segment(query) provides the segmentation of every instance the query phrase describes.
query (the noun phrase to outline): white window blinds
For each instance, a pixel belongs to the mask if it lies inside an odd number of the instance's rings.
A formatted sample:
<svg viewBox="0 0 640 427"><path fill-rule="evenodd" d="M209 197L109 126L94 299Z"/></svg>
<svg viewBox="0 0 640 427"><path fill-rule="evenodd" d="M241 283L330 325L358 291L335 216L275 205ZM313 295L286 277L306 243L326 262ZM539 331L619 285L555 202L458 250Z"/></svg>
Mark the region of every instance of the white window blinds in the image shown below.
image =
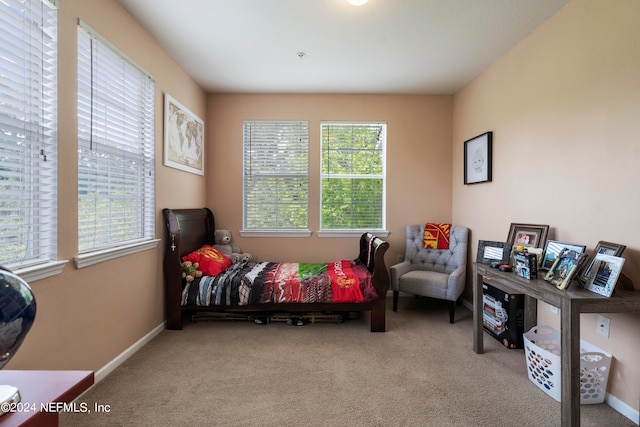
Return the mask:
<svg viewBox="0 0 640 427"><path fill-rule="evenodd" d="M336 123L322 122L321 127L321 230L382 230L385 226L385 167L386 123Z"/></svg>
<svg viewBox="0 0 640 427"><path fill-rule="evenodd" d="M245 230L306 230L308 226L309 160L309 126L307 121L245 121L243 125L244 178L243 182L244 192L243 226Z"/></svg>
<svg viewBox="0 0 640 427"><path fill-rule="evenodd" d="M154 80L103 39L81 23L78 28L78 202L79 253L82 253L144 241L155 237L154 186Z"/></svg>
<svg viewBox="0 0 640 427"><path fill-rule="evenodd" d="M3 0L0 4L0 264L15 269L55 260L57 256L57 139L56 58L57 11L51 2L40 0Z"/></svg>

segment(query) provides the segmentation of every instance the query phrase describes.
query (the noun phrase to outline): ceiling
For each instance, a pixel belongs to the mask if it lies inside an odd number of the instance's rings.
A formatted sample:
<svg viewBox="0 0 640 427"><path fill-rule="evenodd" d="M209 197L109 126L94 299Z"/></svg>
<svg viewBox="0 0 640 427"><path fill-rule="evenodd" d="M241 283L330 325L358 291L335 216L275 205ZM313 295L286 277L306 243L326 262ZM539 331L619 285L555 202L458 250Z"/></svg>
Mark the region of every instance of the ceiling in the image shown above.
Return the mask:
<svg viewBox="0 0 640 427"><path fill-rule="evenodd" d="M453 94L560 9L569 0L371 0L363 6L353 6L341 0L118 0L159 42L174 59L208 92L261 93L338 93Z"/></svg>

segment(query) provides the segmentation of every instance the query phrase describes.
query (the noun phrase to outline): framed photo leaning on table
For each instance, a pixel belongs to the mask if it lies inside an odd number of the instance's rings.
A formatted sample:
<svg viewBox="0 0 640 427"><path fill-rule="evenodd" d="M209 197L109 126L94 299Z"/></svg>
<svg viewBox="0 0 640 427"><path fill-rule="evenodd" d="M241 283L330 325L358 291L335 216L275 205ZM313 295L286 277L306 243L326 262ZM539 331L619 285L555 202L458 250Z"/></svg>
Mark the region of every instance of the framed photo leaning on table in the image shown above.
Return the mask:
<svg viewBox="0 0 640 427"><path fill-rule="evenodd" d="M620 257L599 253L596 254L590 267L590 276L586 283L585 288L592 292L608 297L612 294L621 271L625 260Z"/></svg>
<svg viewBox="0 0 640 427"><path fill-rule="evenodd" d="M593 263L594 263L596 255L601 254L616 256L620 257L626 248L626 246L619 244L603 241L599 241L595 249L592 257L587 261L586 266L581 273L580 277L582 281L586 283L589 279Z"/></svg>
<svg viewBox="0 0 640 427"><path fill-rule="evenodd" d="M567 248L575 251L579 253L584 253L586 250L586 245L578 245L570 243L566 243L553 240L547 240L544 250L543 257L542 261L540 265L540 269L545 270L549 270L553 264L556 258L563 248Z"/></svg>
<svg viewBox="0 0 640 427"><path fill-rule="evenodd" d="M511 223L507 239L507 245L509 249L509 262L513 267L513 254L515 247L520 246L527 248L544 248L546 243L549 225L515 223ZM538 257L538 265L540 265L541 257L541 251L533 251Z"/></svg>
<svg viewBox="0 0 640 427"><path fill-rule="evenodd" d="M563 248L558 255L544 278L547 281L551 283L561 290L566 290L569 286L572 280L578 271L584 259L585 255L584 253L579 253L573 250L567 248Z"/></svg>
<svg viewBox="0 0 640 427"><path fill-rule="evenodd" d="M497 262L504 263L508 262L509 253L511 248L507 248L506 243L502 242L479 240L478 245L477 257L476 262L483 264L490 264L493 262Z"/></svg>
<svg viewBox="0 0 640 427"><path fill-rule="evenodd" d="M507 241L508 244L512 246L519 246L539 248L544 248L546 241L549 228L549 225L529 224L511 223Z"/></svg>

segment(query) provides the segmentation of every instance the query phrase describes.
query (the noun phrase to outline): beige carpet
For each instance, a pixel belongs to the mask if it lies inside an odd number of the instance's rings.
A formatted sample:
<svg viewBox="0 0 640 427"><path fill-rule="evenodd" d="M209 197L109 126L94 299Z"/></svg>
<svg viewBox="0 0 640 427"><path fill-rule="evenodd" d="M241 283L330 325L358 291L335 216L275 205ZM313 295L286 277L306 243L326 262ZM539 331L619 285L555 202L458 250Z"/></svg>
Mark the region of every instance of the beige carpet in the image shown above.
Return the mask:
<svg viewBox="0 0 640 427"><path fill-rule="evenodd" d="M522 350L508 350L485 333L485 355L476 355L472 349L472 314L459 306L455 324L449 324L446 303L409 297L400 299L398 314L388 308L386 333L369 333L368 314L341 324L314 324L295 326L279 323L264 325L243 321L212 321L187 324L183 331L165 331L78 400L110 406L110 413L61 414L62 426L376 426L560 426L560 405L528 381ZM605 404L581 406L581 425L586 426L635 426L632 422Z"/></svg>

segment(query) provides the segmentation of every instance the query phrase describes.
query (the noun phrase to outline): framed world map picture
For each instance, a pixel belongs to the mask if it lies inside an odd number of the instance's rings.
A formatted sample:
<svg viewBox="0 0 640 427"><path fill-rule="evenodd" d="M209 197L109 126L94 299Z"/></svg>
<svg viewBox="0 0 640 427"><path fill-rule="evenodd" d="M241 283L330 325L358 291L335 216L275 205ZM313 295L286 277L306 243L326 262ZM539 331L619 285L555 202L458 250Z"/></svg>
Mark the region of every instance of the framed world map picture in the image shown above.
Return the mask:
<svg viewBox="0 0 640 427"><path fill-rule="evenodd" d="M164 124L164 165L196 174L204 175L204 125L203 121L171 96L165 93Z"/></svg>

